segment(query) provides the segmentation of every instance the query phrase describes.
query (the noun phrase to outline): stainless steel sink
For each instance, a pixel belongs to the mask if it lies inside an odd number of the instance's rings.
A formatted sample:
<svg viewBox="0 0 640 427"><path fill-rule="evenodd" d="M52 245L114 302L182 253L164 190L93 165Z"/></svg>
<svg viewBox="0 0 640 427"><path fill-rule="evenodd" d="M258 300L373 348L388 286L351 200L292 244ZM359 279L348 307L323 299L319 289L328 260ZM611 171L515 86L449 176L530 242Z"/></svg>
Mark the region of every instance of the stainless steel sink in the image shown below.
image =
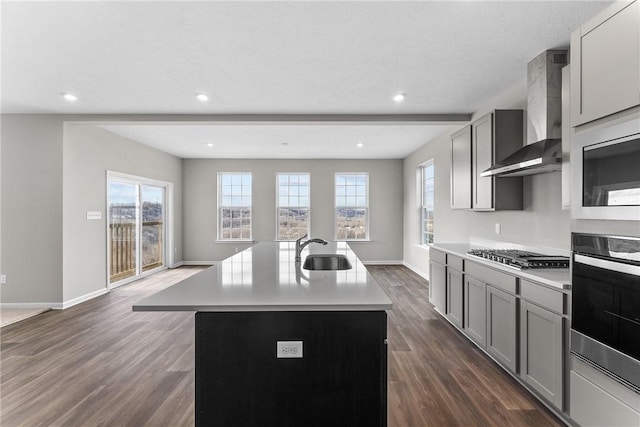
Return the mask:
<svg viewBox="0 0 640 427"><path fill-rule="evenodd" d="M312 254L307 256L302 267L308 270L347 270L353 267L345 255L339 254Z"/></svg>

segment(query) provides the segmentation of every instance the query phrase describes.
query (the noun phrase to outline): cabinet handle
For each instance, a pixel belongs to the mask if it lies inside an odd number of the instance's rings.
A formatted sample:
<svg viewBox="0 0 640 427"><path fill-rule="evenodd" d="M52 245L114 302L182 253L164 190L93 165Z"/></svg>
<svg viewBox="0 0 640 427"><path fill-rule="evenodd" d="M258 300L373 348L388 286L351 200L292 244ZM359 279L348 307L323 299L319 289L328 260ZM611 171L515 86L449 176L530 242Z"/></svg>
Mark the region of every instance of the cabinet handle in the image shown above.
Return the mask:
<svg viewBox="0 0 640 427"><path fill-rule="evenodd" d="M609 270L621 273L636 275L640 275L640 266L631 265L622 263L595 258L590 257L578 254L575 254L574 259L575 262L595 267Z"/></svg>

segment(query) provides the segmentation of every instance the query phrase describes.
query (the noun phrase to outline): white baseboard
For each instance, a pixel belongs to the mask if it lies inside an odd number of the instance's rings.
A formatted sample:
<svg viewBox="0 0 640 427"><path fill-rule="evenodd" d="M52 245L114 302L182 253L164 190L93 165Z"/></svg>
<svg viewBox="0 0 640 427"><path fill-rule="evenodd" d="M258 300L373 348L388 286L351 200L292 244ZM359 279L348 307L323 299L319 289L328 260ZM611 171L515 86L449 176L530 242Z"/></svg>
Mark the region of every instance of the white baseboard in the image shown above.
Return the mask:
<svg viewBox="0 0 640 427"><path fill-rule="evenodd" d="M406 262L403 262L402 264L423 278L428 281L429 279L428 275L417 268Z"/></svg>
<svg viewBox="0 0 640 427"><path fill-rule="evenodd" d="M217 261L183 261L179 263L181 264L180 265L190 266L189 265L195 266L208 265L217 265ZM175 263L174 266L176 265Z"/></svg>
<svg viewBox="0 0 640 427"><path fill-rule="evenodd" d="M0 308L48 308L56 310L63 310L94 298L105 294L109 292L108 288L104 288L81 296L61 303L60 302L52 303L1 303Z"/></svg>
<svg viewBox="0 0 640 427"><path fill-rule="evenodd" d="M183 261L179 261L181 262L177 262L173 263L173 265L168 268L172 269L177 268L185 264L184 263Z"/></svg>
<svg viewBox="0 0 640 427"><path fill-rule="evenodd" d="M62 303L0 303L0 309L11 308L29 309L33 308L42 309L40 308L62 309Z"/></svg>
<svg viewBox="0 0 640 427"><path fill-rule="evenodd" d="M396 260L398 261L386 261L382 260L384 261L363 261L361 262L365 265L402 265L402 261Z"/></svg>
<svg viewBox="0 0 640 427"><path fill-rule="evenodd" d="M109 288L104 288L98 290L67 301L64 301L61 308L64 309L71 307L78 304L89 300L105 294L109 292Z"/></svg>

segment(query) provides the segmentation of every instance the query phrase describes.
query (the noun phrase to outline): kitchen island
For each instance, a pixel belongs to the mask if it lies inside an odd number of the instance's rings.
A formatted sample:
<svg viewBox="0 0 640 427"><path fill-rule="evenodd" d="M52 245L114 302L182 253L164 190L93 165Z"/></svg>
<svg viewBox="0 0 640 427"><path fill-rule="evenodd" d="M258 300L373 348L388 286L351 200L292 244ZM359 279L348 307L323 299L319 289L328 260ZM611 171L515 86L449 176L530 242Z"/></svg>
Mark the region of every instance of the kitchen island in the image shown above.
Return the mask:
<svg viewBox="0 0 640 427"><path fill-rule="evenodd" d="M295 242L265 242L256 245L227 259L216 265L133 305L133 311L195 311L196 425L206 426L213 425L386 425L387 364L386 311L392 309L392 303L347 244L342 242L307 246L302 253L303 262L307 254L322 253L343 254L353 266L347 270L307 270L295 263Z"/></svg>

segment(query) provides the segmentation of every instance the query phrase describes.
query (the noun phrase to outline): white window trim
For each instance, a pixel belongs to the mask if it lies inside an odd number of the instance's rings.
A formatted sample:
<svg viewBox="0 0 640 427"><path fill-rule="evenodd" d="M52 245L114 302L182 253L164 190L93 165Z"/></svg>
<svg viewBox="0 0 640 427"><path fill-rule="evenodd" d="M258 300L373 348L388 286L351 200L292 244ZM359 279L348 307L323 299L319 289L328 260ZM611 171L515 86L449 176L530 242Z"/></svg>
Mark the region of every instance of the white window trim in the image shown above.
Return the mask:
<svg viewBox="0 0 640 427"><path fill-rule="evenodd" d="M279 239L279 208L280 210L279 199L280 195L279 192L280 188L279 181L279 175L308 175L309 179L309 204L306 208L309 210L308 215L308 220L307 235L311 236L311 172L276 172L275 181L276 179L276 189L275 212L275 242L283 241L281 242L295 241L295 239L289 240ZM302 206L297 208L303 208Z"/></svg>
<svg viewBox="0 0 640 427"><path fill-rule="evenodd" d="M428 161L424 162L419 165L420 175L420 224L419 231L420 229L419 241L421 246L429 248L433 245L433 242L429 243L424 243L424 232L423 232L425 220L425 202L424 198L425 194L424 184L425 182L424 173L424 169L429 166L432 166L434 169L434 185L435 183L435 164L434 159L429 159ZM434 215L434 230L435 228L435 184L434 187L434 205L432 211ZM432 232L433 240L435 240L435 233Z"/></svg>
<svg viewBox="0 0 640 427"><path fill-rule="evenodd" d="M335 172L333 185L334 193L333 197L334 203L333 215L334 227L334 240L344 242L370 242L370 226L371 218L369 192L369 172ZM337 196L336 192L337 188L337 175L364 175L366 180L366 207L363 208L367 210L366 211L365 238L359 239L350 239L338 238L337 209L338 207L336 201ZM342 208L361 209L364 207L359 206L349 207L347 206Z"/></svg>
<svg viewBox="0 0 640 427"><path fill-rule="evenodd" d="M228 243L241 242L248 243L253 242L253 197L254 193L253 188L253 177L252 172L217 172L217 207L216 212L217 222L217 236L216 243ZM222 206L221 202L222 197L221 180L221 175L246 175L247 173L251 178L251 203L249 207L250 209L250 234L249 238L222 239L222 225L221 210Z"/></svg>

